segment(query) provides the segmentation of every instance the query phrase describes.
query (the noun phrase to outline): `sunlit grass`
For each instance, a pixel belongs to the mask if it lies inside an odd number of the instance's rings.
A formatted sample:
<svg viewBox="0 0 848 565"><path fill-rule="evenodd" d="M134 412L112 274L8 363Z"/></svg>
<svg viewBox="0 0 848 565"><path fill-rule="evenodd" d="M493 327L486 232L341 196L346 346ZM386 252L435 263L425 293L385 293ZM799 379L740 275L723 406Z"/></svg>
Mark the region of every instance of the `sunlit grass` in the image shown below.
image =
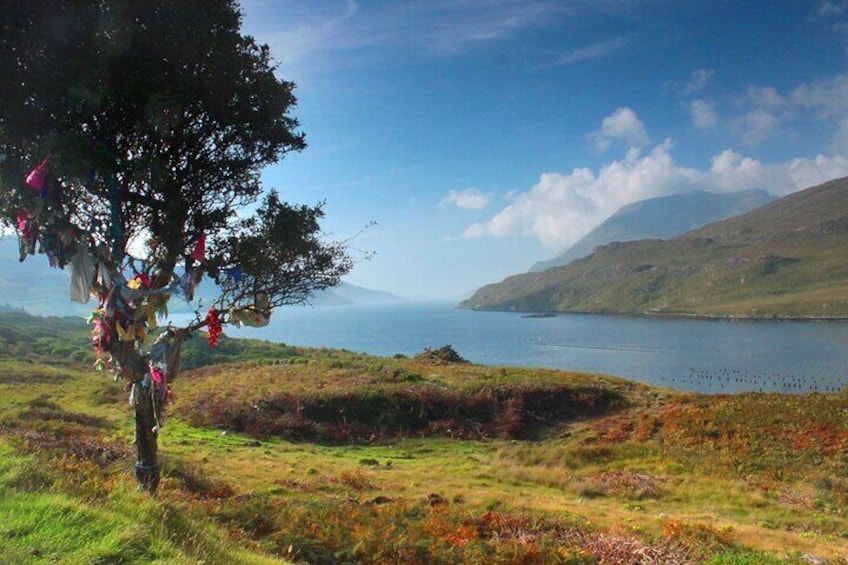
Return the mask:
<svg viewBox="0 0 848 565"><path fill-rule="evenodd" d="M156 500L137 492L125 481L120 481L103 490L104 482L83 478L81 474L97 472L82 464L75 467L76 480L81 480L90 489L82 499L78 484L73 495L65 491L66 480L59 465L51 465L49 459L17 455L7 442L0 440L0 555L3 563L15 564L64 563L155 563L160 564L233 563L283 563L232 547L210 521L166 500Z"/></svg>
<svg viewBox="0 0 848 565"><path fill-rule="evenodd" d="M171 407L159 440L163 480L155 500L134 490L131 414L122 385L77 364L0 358L0 554L12 563L47 563L61 554L67 562L260 563L289 559L325 563L572 563L627 562L622 555L656 555L658 562L731 564L796 562L805 552L835 563L848 552L848 395L840 394L709 396L673 393L596 375L465 365L431 365L411 359L383 359L347 352L302 349L275 359L270 346L261 350L267 358L187 372L174 386L178 402ZM430 437L388 432L380 437L320 442L292 441L271 435L259 437L191 423L184 409L196 399L215 394L246 405L279 392L322 398L420 386L450 391L498 390L500 394L561 385L608 388L623 400L595 414L568 415L536 425L529 439L482 433L462 440L442 430Z"/></svg>

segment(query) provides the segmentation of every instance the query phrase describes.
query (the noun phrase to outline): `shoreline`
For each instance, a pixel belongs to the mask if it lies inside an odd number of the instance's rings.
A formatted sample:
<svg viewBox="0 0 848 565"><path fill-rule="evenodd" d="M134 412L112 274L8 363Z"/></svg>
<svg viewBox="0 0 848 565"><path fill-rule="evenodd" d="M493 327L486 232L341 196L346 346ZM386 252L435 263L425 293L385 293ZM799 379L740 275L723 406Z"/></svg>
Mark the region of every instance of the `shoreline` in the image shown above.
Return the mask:
<svg viewBox="0 0 848 565"><path fill-rule="evenodd" d="M532 319L539 318L547 318L565 315L605 316L612 317L675 319L695 320L699 321L752 322L802 323L809 322L834 323L848 323L848 316L813 316L801 317L779 316L755 316L717 315L687 313L683 312L644 312L640 313L591 311L543 311L487 308L468 308L457 304L456 308L473 312L499 312L520 314L522 318Z"/></svg>

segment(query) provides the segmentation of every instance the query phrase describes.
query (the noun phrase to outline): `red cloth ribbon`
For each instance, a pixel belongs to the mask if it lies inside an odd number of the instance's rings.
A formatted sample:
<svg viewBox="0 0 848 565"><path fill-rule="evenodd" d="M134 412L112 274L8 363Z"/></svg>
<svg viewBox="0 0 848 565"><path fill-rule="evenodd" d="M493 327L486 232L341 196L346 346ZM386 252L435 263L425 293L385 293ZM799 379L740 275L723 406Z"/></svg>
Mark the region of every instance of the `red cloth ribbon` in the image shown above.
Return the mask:
<svg viewBox="0 0 848 565"><path fill-rule="evenodd" d="M17 220L17 229L21 232L21 236L25 239L29 239L31 232L31 228L30 219L29 215L25 212L22 211L18 213L16 220Z"/></svg>
<svg viewBox="0 0 848 565"><path fill-rule="evenodd" d="M201 234L190 256L194 260L203 263L206 257L206 252L205 248L206 238L205 234Z"/></svg>
<svg viewBox="0 0 848 565"><path fill-rule="evenodd" d="M164 378L161 372L157 367L153 366L150 371L151 378L155 382L161 384L164 382Z"/></svg>
<svg viewBox="0 0 848 565"><path fill-rule="evenodd" d="M218 311L213 308L208 311L205 321L207 325L208 337L208 342L211 348L215 348L222 333L222 326Z"/></svg>
<svg viewBox="0 0 848 565"><path fill-rule="evenodd" d="M45 183L47 173L50 167L49 158L45 157L42 162L33 169L28 175L26 179L26 185L36 191L41 191Z"/></svg>

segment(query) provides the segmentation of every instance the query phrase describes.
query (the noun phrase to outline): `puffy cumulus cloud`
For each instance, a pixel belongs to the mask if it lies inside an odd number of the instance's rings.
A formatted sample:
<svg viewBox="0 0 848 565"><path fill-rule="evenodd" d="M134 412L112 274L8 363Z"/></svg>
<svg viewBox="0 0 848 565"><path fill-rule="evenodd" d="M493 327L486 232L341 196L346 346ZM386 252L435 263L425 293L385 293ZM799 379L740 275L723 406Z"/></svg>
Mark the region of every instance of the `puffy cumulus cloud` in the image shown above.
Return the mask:
<svg viewBox="0 0 848 565"><path fill-rule="evenodd" d="M483 192L475 188L471 188L463 190L451 190L445 198L441 201L440 205L454 205L460 208L468 210L480 210L486 207L490 201L490 195Z"/></svg>
<svg viewBox="0 0 848 565"><path fill-rule="evenodd" d="M544 173L531 189L516 196L509 205L488 221L472 225L464 233L465 237L524 235L538 238L548 248L561 248L574 242L623 205L634 201L690 189L697 183L697 171L676 165L671 156L672 143L667 140L643 156L639 149L631 148L623 159L611 162L596 172L586 168L575 169L570 173Z"/></svg>
<svg viewBox="0 0 848 565"><path fill-rule="evenodd" d="M710 159L711 165L708 171L703 173L705 183L709 183L713 191L728 192L753 188L763 188L774 194L786 192L787 188L785 175L783 178L779 177L786 174L776 169L771 170L758 160L743 155L731 149L727 149Z"/></svg>
<svg viewBox="0 0 848 565"><path fill-rule="evenodd" d="M715 74L714 69L698 69L693 71L688 81L682 87L684 94L692 94L700 91L707 87L712 80Z"/></svg>
<svg viewBox="0 0 848 565"><path fill-rule="evenodd" d="M833 132L829 149L835 154L848 154L848 73L842 73L832 77L802 84L792 91L788 98L795 107L812 112L816 118L830 124Z"/></svg>
<svg viewBox="0 0 848 565"><path fill-rule="evenodd" d="M790 98L783 96L773 87L756 88L752 87L740 98L739 105L746 109L731 122L733 130L743 143L749 146L756 146L763 142L791 120L795 115L797 107Z"/></svg>
<svg viewBox="0 0 848 565"><path fill-rule="evenodd" d="M734 99L720 121L713 102L701 99L690 101L689 108L694 124L701 129L720 126L730 127L745 144L755 145L778 133L788 131L797 122L815 120L831 131L830 156L801 157L781 162L764 162L728 148L711 157L702 168L684 167L674 161L672 143L668 140L646 151L649 140L645 127L636 112L628 107L621 107L603 120L600 128L586 137L602 150L608 150L615 142L624 141L628 148L623 156L596 169L578 168L569 173L549 172L541 175L537 183L526 191L512 192L507 206L488 220L470 225L463 235L470 238L514 236L535 237L548 248L565 249L624 205L643 199L697 190L728 192L750 189L764 189L777 196L783 196L848 174L848 72L828 78L804 83L785 93L770 87L750 89Z"/></svg>
<svg viewBox="0 0 848 565"><path fill-rule="evenodd" d="M700 190L727 192L759 188L780 196L848 174L848 158L819 156L813 159L799 158L785 163L767 164L728 149L710 159L710 167L702 170L680 166L672 157L673 144L667 140L644 155L637 149L630 149L625 157L602 166L597 172L587 168L574 169L571 173L544 173L533 187L514 196L509 204L489 220L471 225L464 232L466 238L521 236L535 237L549 249L563 249L573 244L589 231L624 205L643 199Z"/></svg>
<svg viewBox="0 0 848 565"><path fill-rule="evenodd" d="M753 188L762 188L777 196L782 196L844 176L848 176L848 158L839 155L833 156L818 155L814 158L796 158L783 163L767 164L729 149L711 158L711 168L704 172L702 185L708 190L728 192Z"/></svg>
<svg viewBox="0 0 848 565"><path fill-rule="evenodd" d="M832 140L829 149L836 154L844 152L846 147L846 134L845 125L848 118L848 73L842 73L834 76L801 84L784 94L772 87L758 88L749 88L746 94L736 99L737 114L729 120L732 130L744 144L754 147L773 136L791 129L797 124L817 124L831 132Z"/></svg>
<svg viewBox="0 0 848 565"><path fill-rule="evenodd" d="M589 134L588 139L601 151L607 151L614 141L624 141L630 147L645 147L650 141L645 128L635 111L628 107L620 107L611 114L603 119L600 129Z"/></svg>
<svg viewBox="0 0 848 565"><path fill-rule="evenodd" d="M771 111L776 111L787 108L790 102L787 98L782 95L773 87L761 87L763 88L750 87L745 97L755 108L763 109Z"/></svg>
<svg viewBox="0 0 848 565"><path fill-rule="evenodd" d="M793 90L789 97L792 103L798 106L816 111L821 118L825 119L848 115L848 72L829 78L802 84Z"/></svg>
<svg viewBox="0 0 848 565"><path fill-rule="evenodd" d="M712 129L716 127L718 123L718 116L714 102L700 99L697 99L690 102L689 107L693 122L696 128L704 131Z"/></svg>
<svg viewBox="0 0 848 565"><path fill-rule="evenodd" d="M780 121L779 117L773 113L763 109L755 109L736 119L734 123L734 129L744 143L749 146L754 146L758 145L768 138L773 131L777 128Z"/></svg>
<svg viewBox="0 0 848 565"><path fill-rule="evenodd" d="M819 155L812 159L800 158L794 159L781 167L787 169L788 175L792 180L792 184L786 192L786 194L805 188L817 185L830 180L848 175L848 158L841 156L828 157L823 155ZM774 194L780 194L776 190Z"/></svg>

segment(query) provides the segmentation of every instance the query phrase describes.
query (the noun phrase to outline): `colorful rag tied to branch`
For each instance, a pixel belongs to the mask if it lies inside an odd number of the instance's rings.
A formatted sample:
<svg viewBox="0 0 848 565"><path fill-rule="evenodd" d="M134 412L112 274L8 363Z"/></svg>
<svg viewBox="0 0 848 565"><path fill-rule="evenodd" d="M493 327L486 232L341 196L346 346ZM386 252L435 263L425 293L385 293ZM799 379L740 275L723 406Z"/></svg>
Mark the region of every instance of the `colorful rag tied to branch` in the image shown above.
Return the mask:
<svg viewBox="0 0 848 565"><path fill-rule="evenodd" d="M50 157L44 157L25 178L25 185L40 195L30 208L17 213L16 224L21 245L21 260L35 252L38 242L52 265L61 268L70 264L70 298L84 304L94 295L100 302L89 321L93 326L91 340L97 354L95 366L98 370L111 369L118 373L109 352L111 336L116 336L119 341L142 346L158 325L157 318L168 316L167 306L170 296L180 296L191 304L196 289L204 275L207 260L206 234L201 232L196 238L192 251L186 258L186 269L183 275L173 274L167 284L154 288L150 274L145 272L137 273L128 280L115 263L115 258L124 256L125 229L121 213L122 189L115 175L101 176L94 170L82 185L92 190L97 178L103 178L108 190L109 226L105 233L107 240L96 245L79 240L79 232L63 214L58 203L58 194L49 191L51 164ZM208 331L208 340L211 347L217 347L225 320L240 325L258 327L268 325L270 317L270 302L267 296L259 295L250 306L234 307L228 310L210 309L204 321ZM181 341L187 338L188 334L177 334L170 326L156 341L149 353L152 364L146 376L154 387L162 386L164 400L168 381L173 380L179 370L171 352L175 350L178 361ZM234 283L241 282L244 267L236 265L223 270L225 274Z"/></svg>
<svg viewBox="0 0 848 565"><path fill-rule="evenodd" d="M208 313L205 320L207 327L209 347L215 348L217 345L222 332L222 323L218 311L212 307Z"/></svg>
<svg viewBox="0 0 848 565"><path fill-rule="evenodd" d="M30 172L26 179L26 184L31 188L40 194L41 198L46 198L48 185L47 180L47 174L50 168L49 157L45 157L40 164Z"/></svg>

